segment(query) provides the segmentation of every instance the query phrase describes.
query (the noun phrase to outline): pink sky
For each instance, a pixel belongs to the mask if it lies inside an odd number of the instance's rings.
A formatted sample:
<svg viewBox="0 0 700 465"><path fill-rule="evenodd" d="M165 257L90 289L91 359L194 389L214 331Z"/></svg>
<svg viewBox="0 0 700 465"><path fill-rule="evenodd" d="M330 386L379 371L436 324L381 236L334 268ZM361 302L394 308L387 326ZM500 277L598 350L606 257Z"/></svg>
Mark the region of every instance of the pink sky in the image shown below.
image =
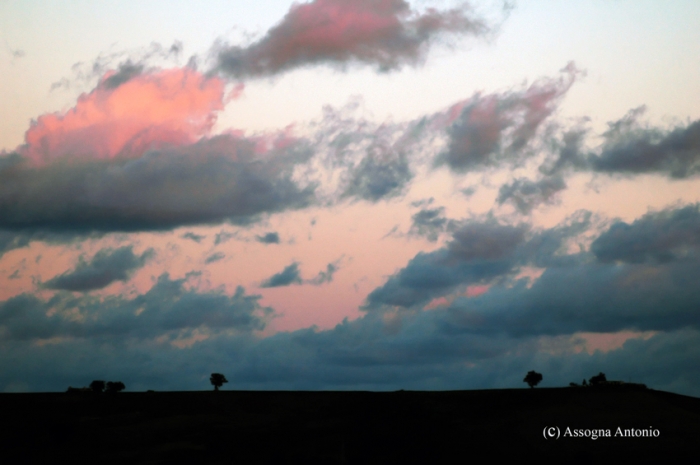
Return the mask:
<svg viewBox="0 0 700 465"><path fill-rule="evenodd" d="M700 194L697 107L663 103L697 99L695 88L668 85L667 98L658 93L660 67L642 76L630 71L625 82L643 81L634 95L617 80L626 58L635 63L654 49L645 41L609 57L617 30L600 19L601 36L591 35L590 45L601 53L596 62L535 4L504 10L500 6L421 5L400 0L319 0L303 3L274 2L276 15L261 14L259 31L238 39L224 30L194 51L177 42L171 47L153 45L147 29L138 29L139 47L115 51L100 35L98 51L73 51L55 68L46 64L53 90L44 98L40 85L9 120L0 142L0 335L14 352L30 346L42 364L63 350L89 358L120 340L130 347L124 360L172 360L187 352L192 366L215 359L240 373L244 387L383 388L414 373L417 388L430 385L507 386L519 381L514 366L561 367L552 378L560 381L598 363L622 370L638 353L652 353L657 343L673 354L699 336L690 309L698 297L684 278L696 270ZM0 92L24 92L18 82L33 65L34 42L10 28L2 64L11 84ZM645 23L668 24L625 3L595 7L627 19L619 27L642 35ZM44 389L38 374L22 375L12 367L0 385ZM586 27L571 23L571 38L596 24L596 16L578 16L578 3L558 13L582 18ZM295 366L326 368L310 385L291 378ZM552 43L549 55L533 31L560 37L567 47ZM650 379L664 379L663 356L648 355L656 365ZM692 81L694 71L674 68L669 79ZM191 15L219 26L221 12L212 5L208 16ZM515 33L536 52L525 60ZM677 33L686 39L698 33L685 24ZM680 6L663 14L683 17ZM474 368L460 373L451 363ZM673 50L693 41L677 39ZM193 26L179 24L186 37Z"/></svg>

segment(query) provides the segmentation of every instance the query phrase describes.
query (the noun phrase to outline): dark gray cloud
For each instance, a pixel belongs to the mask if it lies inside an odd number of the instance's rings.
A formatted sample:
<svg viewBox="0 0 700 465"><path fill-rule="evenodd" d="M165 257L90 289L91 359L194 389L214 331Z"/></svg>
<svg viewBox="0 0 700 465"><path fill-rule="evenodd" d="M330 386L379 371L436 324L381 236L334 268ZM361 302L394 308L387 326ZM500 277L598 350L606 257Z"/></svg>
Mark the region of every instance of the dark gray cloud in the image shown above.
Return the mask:
<svg viewBox="0 0 700 465"><path fill-rule="evenodd" d="M313 285L320 285L332 282L335 272L338 271L339 267L337 262L328 264L325 271L323 270L319 272L317 276L311 279L306 282Z"/></svg>
<svg viewBox="0 0 700 465"><path fill-rule="evenodd" d="M86 384L107 372L126 383L130 390L200 390L209 388L208 375L226 366L225 374L232 382L231 388L249 390L393 390L402 389L425 390L524 388L523 377L529 368L544 373L543 387L565 386L603 371L612 379L646 383L649 387L698 396L700 377L695 368L700 357L700 331L689 329L661 332L647 339L632 339L614 351L590 353L582 351L578 336L507 337L497 334L486 336L467 332L453 323L446 325L446 310L436 310L405 315L395 323L371 314L353 321L346 321L329 330L306 329L281 333L262 339L252 337L246 332L232 335L222 333L184 349L167 343L156 343L148 339L138 339L74 338L51 344L37 344L30 340L5 343L0 355L0 390L64 391L67 385Z"/></svg>
<svg viewBox="0 0 700 465"><path fill-rule="evenodd" d="M684 259L697 259L700 255L700 203L675 209L670 208L657 212L649 213L629 224L621 221L615 222L591 244L591 250L601 262L621 261L628 263L661 262Z"/></svg>
<svg viewBox="0 0 700 465"><path fill-rule="evenodd" d="M429 198L422 199L415 201L414 201L409 204L413 207L426 207L432 205L435 200L432 196Z"/></svg>
<svg viewBox="0 0 700 465"><path fill-rule="evenodd" d="M214 332L232 330L247 332L263 329L273 309L258 305L259 296L245 294L243 287L238 287L233 296L227 296L220 291L200 292L186 288L184 279L174 280L164 273L147 293L131 298L116 296L98 298L85 294L78 298L66 293L59 293L49 300L44 300L30 294L22 294L0 303L1 341L46 339L58 337L85 338L121 338L145 339L165 336L170 340L196 329L203 329Z"/></svg>
<svg viewBox="0 0 700 465"><path fill-rule="evenodd" d="M237 233L232 233L222 230L222 231L216 234L215 237L214 245L218 245L222 243L224 243L233 238L237 237Z"/></svg>
<svg viewBox="0 0 700 465"><path fill-rule="evenodd" d="M464 196L468 198L475 194L477 189L475 186L470 186L466 188L465 188L460 191Z"/></svg>
<svg viewBox="0 0 700 465"><path fill-rule="evenodd" d="M0 389L63 390L67 386L90 382L106 369L135 389L205 389L210 373L224 367L238 389L464 389L525 387L521 380L529 368L544 373L547 386L563 386L603 371L611 378L642 382L654 388L699 395L700 377L696 369L700 354L700 318L697 313L700 290L695 281L700 271L700 257L691 251L663 261L630 259L616 264L597 252L568 252L567 241L591 230L591 213L580 212L554 228L533 231L525 225L503 225L490 218L464 221L448 245L430 254L421 253L367 298L370 303L411 307L411 311L368 312L354 321L346 320L330 330L305 329L258 339L251 332L262 328L274 311L259 306L260 296L248 296L240 287L232 298L218 292L198 292L164 274L149 292L129 299L58 293L47 301L25 293L0 303ZM631 242L656 230L640 254L654 253L668 241L690 250L698 247L693 228L698 218L698 205L647 215L629 225L619 237L614 224L597 237L603 244L612 239ZM620 331L649 331L646 338L631 339L618 349L590 354L582 350L581 332L607 336ZM487 292L473 297L458 297L430 311L420 311L415 305L479 280L489 285ZM521 264L547 268L537 280L512 279ZM175 345L193 336L199 330L211 337L182 350Z"/></svg>
<svg viewBox="0 0 700 465"><path fill-rule="evenodd" d="M700 263L679 263L667 266L598 264L593 262L578 266L550 267L528 288L529 282L524 280L510 287L495 285L486 293L476 297L455 299L449 310L450 316L445 322L445 331L463 331L482 335L504 334L509 337L569 335L578 332L611 333L626 330L649 331L671 331L686 328L700 329L700 318L695 310L700 294L691 284L691 277L700 271Z"/></svg>
<svg viewBox="0 0 700 465"><path fill-rule="evenodd" d="M428 303L433 298L447 294L457 286L483 283L497 277L509 273L518 262L516 251L519 245L525 241L526 226L513 226L500 224L493 220L482 221L467 221L453 233L453 238L446 246L431 253L420 253L410 260L408 265L390 277L384 285L374 290L368 295L365 309L370 310L386 305L404 307L411 307Z"/></svg>
<svg viewBox="0 0 700 465"><path fill-rule="evenodd" d="M39 241L51 244L61 244L63 245L73 243L80 240L100 238L102 234L97 232L78 234L70 232L62 232L48 231L45 229L31 229L7 230L0 228L0 257L10 250L27 247L34 241Z"/></svg>
<svg viewBox="0 0 700 465"><path fill-rule="evenodd" d="M591 227L590 215L583 212L558 227L533 232L524 227L500 225L492 221L468 223L454 233L454 239L445 247L429 254L420 253L383 285L369 294L365 309L403 307L415 309L434 298L445 296L474 283L489 284L488 292L477 296L455 298L440 318L441 331L513 338L570 335L578 332L611 333L627 330L642 331L675 331L689 328L700 329L700 318L695 310L700 299L700 290L692 281L700 271L699 237L700 213L697 205L647 215L631 225L616 223L599 235L589 252L566 253L567 240L586 232ZM546 268L536 281L525 278L514 281L515 272L525 265Z"/></svg>
<svg viewBox="0 0 700 465"><path fill-rule="evenodd" d="M142 73L157 63L166 64L172 66L182 51L183 47L182 43L176 41L168 47L153 41L149 46L128 50L112 51L99 54L96 58L88 62L77 62L71 66L72 76L64 77L50 85L52 91L57 89L88 86L93 87L96 81L104 78L99 84L109 89L116 88Z"/></svg>
<svg viewBox="0 0 700 465"><path fill-rule="evenodd" d="M555 141L555 155L539 169L544 173L550 175L556 174L567 168L579 171L590 171L611 174L634 175L652 173L663 175L673 179L684 179L697 175L700 171L700 121L696 121L670 129L650 126L640 120L646 111L645 105L631 110L621 119L608 123L608 129L602 135L604 142L598 150L586 149L585 141L588 131L584 128L578 127L564 133L560 141Z"/></svg>
<svg viewBox="0 0 700 465"><path fill-rule="evenodd" d="M450 221L444 216L444 207L438 207L436 208L425 208L412 215L412 224L408 234L422 236L432 242L436 241L441 233L445 231Z"/></svg>
<svg viewBox="0 0 700 465"><path fill-rule="evenodd" d="M192 232L187 232L180 237L184 238L189 239L197 243L200 243L206 236L196 234Z"/></svg>
<svg viewBox="0 0 700 465"><path fill-rule="evenodd" d="M379 124L366 120L356 114L362 105L361 99L355 98L340 109L325 106L323 117L319 122L315 123L314 146L319 155L317 159L327 172L327 178L337 177L338 183L335 197L344 198L358 199L374 202L403 195L414 176L412 161L422 155L421 145L433 135L424 118L406 123L396 124L389 123Z"/></svg>
<svg viewBox="0 0 700 465"><path fill-rule="evenodd" d="M543 174L550 176L555 176L561 174L566 168L575 168L581 170L587 169L588 164L585 158L584 151L584 143L588 132L583 126L565 131L562 135L560 140L553 139L553 148L554 156L549 158L539 169Z"/></svg>
<svg viewBox="0 0 700 465"><path fill-rule="evenodd" d="M225 258L225 254L220 252L216 252L205 259L205 263L208 264L216 262L221 260Z"/></svg>
<svg viewBox="0 0 700 465"><path fill-rule="evenodd" d="M623 119L614 123L609 123L609 130L603 135L606 139L602 152L589 158L590 167L597 172L630 174L653 173L663 174L675 179L682 179L697 175L700 171L700 121L695 121L686 126L679 127L667 132L658 129L642 128L637 122L637 117L642 113L638 110L633 110Z"/></svg>
<svg viewBox="0 0 700 465"><path fill-rule="evenodd" d="M439 115L438 119L454 120L447 129L449 140L447 149L434 160L436 165L447 165L452 171L463 172L479 170L504 163L518 164L523 155L523 150L532 141L541 125L554 111L561 98L565 95L580 73L572 62L563 69L563 76L558 79L540 79L524 90L483 96L478 94L466 101L456 105L445 115ZM457 112L456 119L451 115Z"/></svg>
<svg viewBox="0 0 700 465"><path fill-rule="evenodd" d="M134 63L129 59L125 62L120 64L115 72L102 81L101 85L108 89L114 89L127 82L133 78L141 74L144 70L144 64Z"/></svg>
<svg viewBox="0 0 700 465"><path fill-rule="evenodd" d="M269 288L287 286L294 284L302 284L302 280L300 274L298 262L293 262L282 271L270 277L261 284L261 288Z"/></svg>
<svg viewBox="0 0 700 465"><path fill-rule="evenodd" d="M21 233L13 231L0 230L0 257L7 251L28 246L31 241L38 236L41 240L45 237L43 234Z"/></svg>
<svg viewBox="0 0 700 465"><path fill-rule="evenodd" d="M407 158L403 155L391 153L377 153L371 150L366 157L357 166L350 170L346 189L343 195L349 197L355 197L374 202L387 198L401 195L409 182L413 177Z"/></svg>
<svg viewBox="0 0 700 465"><path fill-rule="evenodd" d="M557 193L567 188L564 179L560 176L544 177L536 182L525 178L517 178L510 183L502 185L499 190L497 201L501 205L507 202L511 203L521 214L528 214L534 209L542 204L552 204Z"/></svg>
<svg viewBox="0 0 700 465"><path fill-rule="evenodd" d="M241 79L274 75L289 70L310 65L327 64L342 67L354 63L368 64L383 72L402 68L406 64L415 65L421 62L436 39L447 34L456 35L482 35L490 31L485 23L465 8L446 10L429 9L422 13L411 9L405 0L357 0L350 2L342 0L314 0L308 3L294 4L282 20L257 41L245 47L218 44L215 48L216 60L215 70L229 76Z"/></svg>
<svg viewBox="0 0 700 465"><path fill-rule="evenodd" d="M0 168L0 230L32 230L79 233L125 231L166 230L185 225L223 223L245 224L256 220L262 214L306 207L313 202L315 186L300 187L291 178L294 165L309 158L306 149L294 144L261 156L255 154L255 142L230 136L218 136L189 146L150 152L137 159L94 160L77 163L57 163L44 167L34 167L17 156Z"/></svg>
<svg viewBox="0 0 700 465"><path fill-rule="evenodd" d="M144 266L147 260L154 255L153 249L149 249L139 256L134 254L132 246L124 246L117 249L103 249L97 252L88 263L81 255L80 260L75 269L57 276L44 283L45 288L84 292L103 288L116 281L125 281L129 279L135 270Z"/></svg>
<svg viewBox="0 0 700 465"><path fill-rule="evenodd" d="M280 242L280 238L278 233L276 232L269 232L263 235L256 236L256 240L259 242L266 244L279 244Z"/></svg>
<svg viewBox="0 0 700 465"><path fill-rule="evenodd" d="M443 247L431 253L418 253L406 266L390 276L386 283L370 293L363 308L367 310L378 310L390 307L416 308L426 304L435 298L447 295L458 289L477 284L488 284L502 280L506 281L523 266L527 265L545 268L552 266L575 266L582 258L578 255L570 255L562 253L568 240L587 231L591 225L591 213L579 210L558 226L534 232L527 224L511 225L503 224L490 217L480 220L476 219L452 223L452 239Z"/></svg>

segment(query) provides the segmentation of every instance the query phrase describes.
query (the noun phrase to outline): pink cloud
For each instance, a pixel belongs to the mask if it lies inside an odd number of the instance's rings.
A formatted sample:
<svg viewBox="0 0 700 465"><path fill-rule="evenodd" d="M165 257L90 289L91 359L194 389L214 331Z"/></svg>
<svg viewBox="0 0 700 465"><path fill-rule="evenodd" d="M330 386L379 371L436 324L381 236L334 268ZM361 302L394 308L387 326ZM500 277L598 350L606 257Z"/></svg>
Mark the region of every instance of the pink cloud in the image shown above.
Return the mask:
<svg viewBox="0 0 700 465"><path fill-rule="evenodd" d="M115 87L105 85L105 81L113 75L114 70L105 74L96 88L89 93L80 96L76 105L65 113L44 114L32 123L25 135L26 144L19 148L19 152L31 159L36 164L41 165L60 157L100 159L108 159L116 157L137 157L150 149L192 143L209 133L217 117L217 112L224 108L225 81L215 77L208 78L193 69L185 68L175 68L138 75Z"/></svg>
<svg viewBox="0 0 700 465"><path fill-rule="evenodd" d="M471 18L461 9L442 11L430 9L423 13L416 12L403 0L316 0L309 3L294 4L279 24L268 31L265 37L247 47L226 47L219 52L219 69L236 77L268 75L299 66L323 62L344 63L353 60L377 65L382 71L398 68L405 63L416 63L424 56L429 42L437 35L445 32L482 34L488 30L481 20Z"/></svg>

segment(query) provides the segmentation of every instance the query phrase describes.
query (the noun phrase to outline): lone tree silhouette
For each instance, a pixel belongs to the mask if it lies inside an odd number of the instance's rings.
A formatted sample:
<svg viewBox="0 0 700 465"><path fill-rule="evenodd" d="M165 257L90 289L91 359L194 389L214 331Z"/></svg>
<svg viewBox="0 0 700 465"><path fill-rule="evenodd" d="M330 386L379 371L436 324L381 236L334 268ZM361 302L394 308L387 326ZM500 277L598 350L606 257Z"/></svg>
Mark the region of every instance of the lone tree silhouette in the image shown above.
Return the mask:
<svg viewBox="0 0 700 465"><path fill-rule="evenodd" d="M529 371L523 381L524 382L525 382L532 388L538 384L543 378L542 374L538 373L533 370L534 371Z"/></svg>
<svg viewBox="0 0 700 465"><path fill-rule="evenodd" d="M100 393L104 391L105 387L105 381L101 380L93 380L89 386L94 392L96 392Z"/></svg>
<svg viewBox="0 0 700 465"><path fill-rule="evenodd" d="M214 387L215 391L218 391L219 389L223 384L228 382L223 374L217 373L212 373L210 377L210 381L211 383Z"/></svg>
<svg viewBox="0 0 700 465"><path fill-rule="evenodd" d="M116 393L121 391L125 389L125 385L121 381L113 382L111 381L106 383L106 392L111 393Z"/></svg>

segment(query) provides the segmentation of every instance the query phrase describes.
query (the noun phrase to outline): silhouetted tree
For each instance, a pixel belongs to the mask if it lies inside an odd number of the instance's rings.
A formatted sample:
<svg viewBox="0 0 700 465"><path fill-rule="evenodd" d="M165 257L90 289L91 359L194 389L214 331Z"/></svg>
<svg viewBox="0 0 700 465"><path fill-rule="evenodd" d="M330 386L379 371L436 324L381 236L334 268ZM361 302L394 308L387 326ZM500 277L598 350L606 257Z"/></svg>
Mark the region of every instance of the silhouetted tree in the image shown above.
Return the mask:
<svg viewBox="0 0 700 465"><path fill-rule="evenodd" d="M228 382L223 374L217 373L212 373L210 377L210 381L211 383L214 387L215 391L218 391L219 389L223 384Z"/></svg>
<svg viewBox="0 0 700 465"><path fill-rule="evenodd" d="M523 381L525 382L532 388L538 384L543 378L542 374L538 373L533 370L534 371L529 371Z"/></svg>
<svg viewBox="0 0 700 465"><path fill-rule="evenodd" d="M105 387L105 381L101 380L93 380L89 386L93 391L94 392L98 392L100 393L104 391Z"/></svg>
<svg viewBox="0 0 700 465"><path fill-rule="evenodd" d="M106 383L106 391L110 393L116 393L121 391L125 389L125 385L121 381L113 382L111 381Z"/></svg>
<svg viewBox="0 0 700 465"><path fill-rule="evenodd" d="M607 381L606 377L604 373L600 372L598 375L591 377L589 381L590 385L595 385L604 383Z"/></svg>

